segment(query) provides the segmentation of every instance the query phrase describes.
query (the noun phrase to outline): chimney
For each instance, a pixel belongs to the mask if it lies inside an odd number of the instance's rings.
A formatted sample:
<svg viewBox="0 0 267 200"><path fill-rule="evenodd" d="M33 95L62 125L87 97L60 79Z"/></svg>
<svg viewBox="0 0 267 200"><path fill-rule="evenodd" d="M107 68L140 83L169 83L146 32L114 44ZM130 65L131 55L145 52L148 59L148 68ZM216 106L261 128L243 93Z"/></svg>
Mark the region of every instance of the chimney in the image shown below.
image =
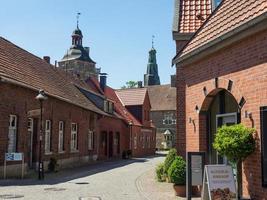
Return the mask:
<svg viewBox="0 0 267 200"><path fill-rule="evenodd" d="M142 88L143 86L142 85L142 81L139 81L137 82L138 88Z"/></svg>
<svg viewBox="0 0 267 200"><path fill-rule="evenodd" d="M88 47L84 47L85 51L86 51L88 56L89 56L90 48Z"/></svg>
<svg viewBox="0 0 267 200"><path fill-rule="evenodd" d="M106 91L105 90L107 79L107 73L100 73L100 89L101 87L102 91Z"/></svg>
<svg viewBox="0 0 267 200"><path fill-rule="evenodd" d="M171 87L176 87L176 75L171 75Z"/></svg>
<svg viewBox="0 0 267 200"><path fill-rule="evenodd" d="M44 56L43 59L44 60L49 64L50 64L50 57L48 56Z"/></svg>
<svg viewBox="0 0 267 200"><path fill-rule="evenodd" d="M57 60L55 60L55 69L57 66Z"/></svg>

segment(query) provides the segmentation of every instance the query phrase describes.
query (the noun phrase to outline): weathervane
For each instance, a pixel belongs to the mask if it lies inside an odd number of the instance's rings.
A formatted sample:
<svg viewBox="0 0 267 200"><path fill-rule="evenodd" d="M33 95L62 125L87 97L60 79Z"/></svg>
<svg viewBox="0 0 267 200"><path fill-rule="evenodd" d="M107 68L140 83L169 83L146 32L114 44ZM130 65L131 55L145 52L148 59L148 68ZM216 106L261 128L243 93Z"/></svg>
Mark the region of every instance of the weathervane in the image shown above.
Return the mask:
<svg viewBox="0 0 267 200"><path fill-rule="evenodd" d="M152 36L152 48L154 48L154 40L155 36L153 34Z"/></svg>
<svg viewBox="0 0 267 200"><path fill-rule="evenodd" d="M77 23L77 28L79 28L79 16L82 14L79 12L77 12L77 17L76 15Z"/></svg>

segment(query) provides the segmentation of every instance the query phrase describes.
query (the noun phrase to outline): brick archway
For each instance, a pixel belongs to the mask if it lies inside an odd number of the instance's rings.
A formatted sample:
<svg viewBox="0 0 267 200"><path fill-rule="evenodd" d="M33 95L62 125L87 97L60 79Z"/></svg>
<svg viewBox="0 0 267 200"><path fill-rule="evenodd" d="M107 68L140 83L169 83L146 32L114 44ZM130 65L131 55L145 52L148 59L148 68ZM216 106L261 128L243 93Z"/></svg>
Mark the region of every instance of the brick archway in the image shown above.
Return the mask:
<svg viewBox="0 0 267 200"><path fill-rule="evenodd" d="M208 143L208 138L210 133L209 130L210 126L209 111L211 105L212 105L213 101L218 94L223 91L229 95L234 100L238 107L237 112L240 113L240 111L245 103L245 99L242 95L238 88L231 80L223 79L215 79L204 86L203 91L203 96L201 104L200 104L198 120L199 118L199 151L209 152Z"/></svg>

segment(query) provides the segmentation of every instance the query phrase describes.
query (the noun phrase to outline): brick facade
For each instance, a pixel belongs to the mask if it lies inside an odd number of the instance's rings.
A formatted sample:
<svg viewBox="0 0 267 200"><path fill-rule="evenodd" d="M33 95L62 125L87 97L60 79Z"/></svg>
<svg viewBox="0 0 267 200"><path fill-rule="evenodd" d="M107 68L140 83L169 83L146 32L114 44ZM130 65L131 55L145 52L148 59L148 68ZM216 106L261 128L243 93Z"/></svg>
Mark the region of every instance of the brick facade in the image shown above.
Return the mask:
<svg viewBox="0 0 267 200"><path fill-rule="evenodd" d="M242 96L245 100L245 104L241 109L240 118L240 122L246 126L256 128L257 146L256 151L243 162L243 194L254 199L266 199L267 193L267 189L262 186L262 179L261 175L262 171L261 164L261 141L260 118L260 106L267 106L267 36L267 31L265 30L244 39L199 60L190 64L179 66L177 70L177 128L178 136L177 141L179 153L184 156L186 151L208 151L207 138L207 119L204 114L209 108L213 100L220 90L226 91L233 96L237 103L241 102ZM251 119L244 117L246 111L253 113ZM233 82L232 87L229 89L229 79ZM189 117L194 122L189 124ZM218 83L216 88L215 82L217 77ZM196 105L199 109L199 111L196 110Z"/></svg>
<svg viewBox="0 0 267 200"><path fill-rule="evenodd" d="M49 96L43 105L43 123L47 120L51 120L51 152L47 156L43 151L45 164L46 166L51 157L57 158L60 167L64 167L81 163L88 162L93 159L93 155L97 154L97 149L95 144L93 150L88 150L88 131L90 130L95 131L95 138L96 136L96 121L97 115L92 112L65 102L59 100ZM25 157L25 163L29 164L30 160L29 155L30 151L29 147L30 143L28 129L28 118L34 118L33 145L33 164L38 161L38 153L39 145L38 141L40 124L39 112L35 113L33 112L40 108L39 102L35 98L38 92L8 83L0 82L0 89L1 93L0 98L1 103L0 106L0 111L1 115L0 120L0 130L1 134L0 143L0 164L3 165L4 157L4 153L7 152L8 138L8 133L9 115L16 115L18 119L17 132L17 152L23 152ZM78 127L78 152L70 152L71 123L77 123ZM59 121L64 121L64 152L59 153L58 146L59 142ZM44 142L42 147L44 150Z"/></svg>

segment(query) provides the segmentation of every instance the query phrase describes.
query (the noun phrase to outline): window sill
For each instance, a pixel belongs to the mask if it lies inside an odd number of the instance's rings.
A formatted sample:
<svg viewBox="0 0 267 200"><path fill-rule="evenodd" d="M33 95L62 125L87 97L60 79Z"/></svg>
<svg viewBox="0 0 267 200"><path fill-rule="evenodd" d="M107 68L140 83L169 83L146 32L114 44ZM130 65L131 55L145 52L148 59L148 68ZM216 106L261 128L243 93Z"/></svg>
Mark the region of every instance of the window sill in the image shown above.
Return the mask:
<svg viewBox="0 0 267 200"><path fill-rule="evenodd" d="M52 152L45 152L45 155L52 155L54 153Z"/></svg>
<svg viewBox="0 0 267 200"><path fill-rule="evenodd" d="M57 153L62 154L66 153L64 152L66 151L60 151Z"/></svg>
<svg viewBox="0 0 267 200"><path fill-rule="evenodd" d="M79 153L79 150L71 150L70 153Z"/></svg>

